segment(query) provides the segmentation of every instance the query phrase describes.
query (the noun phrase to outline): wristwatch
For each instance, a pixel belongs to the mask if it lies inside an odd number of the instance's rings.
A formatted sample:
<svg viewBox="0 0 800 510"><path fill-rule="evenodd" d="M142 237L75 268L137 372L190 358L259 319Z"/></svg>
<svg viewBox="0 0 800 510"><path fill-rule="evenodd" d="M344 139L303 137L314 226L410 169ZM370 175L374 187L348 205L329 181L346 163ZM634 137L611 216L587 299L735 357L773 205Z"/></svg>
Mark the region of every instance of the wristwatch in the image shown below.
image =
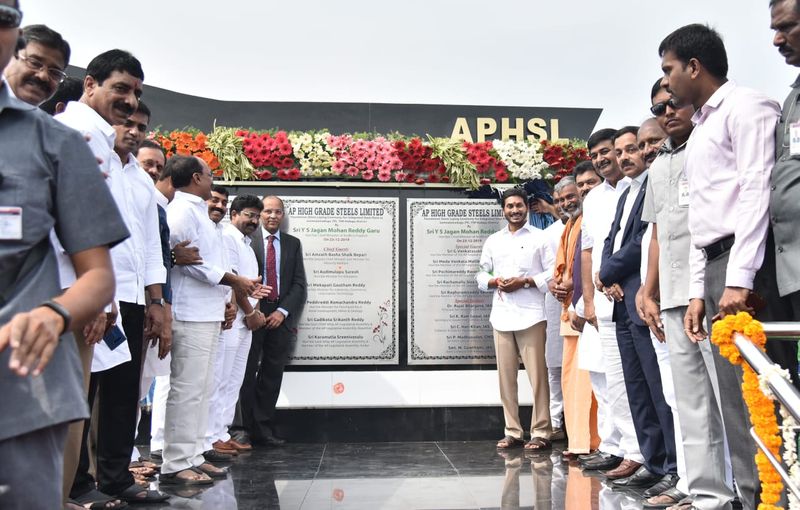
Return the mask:
<svg viewBox="0 0 800 510"><path fill-rule="evenodd" d="M526 276L524 283L523 288L528 289L532 286L531 285Z"/></svg>
<svg viewBox="0 0 800 510"><path fill-rule="evenodd" d="M150 304L151 305L155 304L163 307L165 306L165 302L163 298L154 298L156 299L151 299Z"/></svg>

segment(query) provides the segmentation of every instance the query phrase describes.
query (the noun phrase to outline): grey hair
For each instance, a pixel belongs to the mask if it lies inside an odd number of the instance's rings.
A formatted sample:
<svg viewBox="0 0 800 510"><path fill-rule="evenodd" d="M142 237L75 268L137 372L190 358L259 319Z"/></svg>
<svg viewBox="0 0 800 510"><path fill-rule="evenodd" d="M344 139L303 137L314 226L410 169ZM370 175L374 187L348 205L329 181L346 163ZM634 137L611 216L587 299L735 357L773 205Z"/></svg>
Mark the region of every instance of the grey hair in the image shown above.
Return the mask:
<svg viewBox="0 0 800 510"><path fill-rule="evenodd" d="M566 187L572 185L577 185L574 177L570 176L563 176L559 182L555 184L554 189L554 193L558 193L562 191Z"/></svg>

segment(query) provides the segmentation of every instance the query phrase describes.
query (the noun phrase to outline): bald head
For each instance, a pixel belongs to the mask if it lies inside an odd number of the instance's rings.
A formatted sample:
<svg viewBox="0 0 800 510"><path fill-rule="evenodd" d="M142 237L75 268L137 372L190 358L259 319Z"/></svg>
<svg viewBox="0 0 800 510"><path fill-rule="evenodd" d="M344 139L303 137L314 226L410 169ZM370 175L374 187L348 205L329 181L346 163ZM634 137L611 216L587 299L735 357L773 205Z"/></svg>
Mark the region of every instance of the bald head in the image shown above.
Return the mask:
<svg viewBox="0 0 800 510"><path fill-rule="evenodd" d="M642 123L638 131L637 138L639 149L642 151L645 164L645 168L649 168L652 163L656 158L661 147L667 137L660 124L656 118L649 118Z"/></svg>
<svg viewBox="0 0 800 510"><path fill-rule="evenodd" d="M284 203L278 196L267 196L262 199L263 207L261 214L261 219L262 227L270 233L275 234L280 228L284 215Z"/></svg>

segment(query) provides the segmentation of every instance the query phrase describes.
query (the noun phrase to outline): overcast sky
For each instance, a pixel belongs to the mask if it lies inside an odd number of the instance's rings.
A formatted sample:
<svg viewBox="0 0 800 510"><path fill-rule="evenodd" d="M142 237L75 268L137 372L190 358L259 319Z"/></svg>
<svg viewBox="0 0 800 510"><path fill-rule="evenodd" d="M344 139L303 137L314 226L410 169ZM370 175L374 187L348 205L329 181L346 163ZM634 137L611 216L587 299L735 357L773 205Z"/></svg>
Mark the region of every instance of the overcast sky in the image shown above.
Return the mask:
<svg viewBox="0 0 800 510"><path fill-rule="evenodd" d="M141 0L131 3L103 0L21 0L25 24L44 23L61 32L73 47L72 65L84 67L94 55L116 46L131 51L142 61L147 83L189 94L225 100L369 102L529 106L563 106L604 108L597 127L616 127L641 121L648 113L650 87L660 73L657 45L672 30L690 22L709 23L722 33L729 54L730 76L741 84L761 90L782 102L798 71L786 65L772 45L767 0L732 2L724 0L674 0L668 3L637 0L589 1L413 0L394 3L372 0L212 1Z"/></svg>

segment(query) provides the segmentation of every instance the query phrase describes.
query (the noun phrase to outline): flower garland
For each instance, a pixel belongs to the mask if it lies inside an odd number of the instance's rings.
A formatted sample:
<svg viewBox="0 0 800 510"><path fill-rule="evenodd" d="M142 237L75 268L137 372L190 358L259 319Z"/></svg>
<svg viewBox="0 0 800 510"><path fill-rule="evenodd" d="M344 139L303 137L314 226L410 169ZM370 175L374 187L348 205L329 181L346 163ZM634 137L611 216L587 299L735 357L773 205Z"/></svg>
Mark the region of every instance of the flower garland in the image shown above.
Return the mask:
<svg viewBox="0 0 800 510"><path fill-rule="evenodd" d="M522 183L541 178L554 184L571 173L576 163L588 159L585 143L579 140L554 142L521 140L515 141L493 140L475 143L462 142L445 138L406 136L400 133L385 135L366 133L334 135L326 131L266 131L215 126L214 132L207 135L194 128L152 133L150 137L162 145L167 158L175 154L197 155L207 162L216 176L223 176L227 180L292 180L321 178L349 180L417 183L450 183L473 190L484 184L501 183Z"/></svg>
<svg viewBox="0 0 800 510"><path fill-rule="evenodd" d="M733 340L734 333L738 332L744 335L763 352L766 341L763 327L746 312L740 312L735 315L729 315L713 324L711 341L719 347L720 354L735 365L741 365L743 370L742 392L749 411L751 421L757 434L775 457L779 457L781 444L774 403L760 388L759 378L750 366L742 361L741 355ZM781 507L774 506L779 502L783 489L782 478L773 467L764 453L759 450L755 457L761 483L761 501L757 510L773 510Z"/></svg>
<svg viewBox="0 0 800 510"><path fill-rule="evenodd" d="M494 142L494 147L502 161L506 162L508 170L514 178L521 181L539 179L543 177L543 172L547 170L549 166L545 161L541 152L541 147L540 143L526 140L514 141L498 141Z"/></svg>
<svg viewBox="0 0 800 510"><path fill-rule="evenodd" d="M782 405L780 409L782 420L782 436L784 447L784 451L783 458L788 470L789 477L796 486L800 484L800 466L798 462L798 447L797 434L798 424L790 413ZM787 493L790 510L800 510L800 501L790 489Z"/></svg>
<svg viewBox="0 0 800 510"><path fill-rule="evenodd" d="M223 171L216 155L207 145L207 136L203 133L197 130L188 130L182 131L174 130L168 133L157 131L151 134L151 138L162 146L167 159L176 154L188 156L197 156L204 160L208 165L214 176L223 176Z"/></svg>
<svg viewBox="0 0 800 510"><path fill-rule="evenodd" d="M796 486L800 484L800 465L798 465L798 446L797 437L798 423L784 405L779 407L782 423L780 427L782 440L784 448L783 457L790 478ZM790 372L786 369L781 368L774 363L764 370L758 377L761 391L774 401L775 397L769 385L769 381L775 377L780 377L791 384ZM790 510L800 510L800 501L792 491L787 491Z"/></svg>
<svg viewBox="0 0 800 510"><path fill-rule="evenodd" d="M298 163L300 176L309 177L322 177L331 175L331 168L335 161L334 154L334 149L326 142L331 135L326 132L319 132L315 133L289 133L288 140L292 147L294 156Z"/></svg>
<svg viewBox="0 0 800 510"><path fill-rule="evenodd" d="M206 143L209 149L216 155L223 173L223 178L227 180L251 180L254 176L254 169L251 163L242 150L242 139L238 136L233 128L220 127L216 127L208 137Z"/></svg>

